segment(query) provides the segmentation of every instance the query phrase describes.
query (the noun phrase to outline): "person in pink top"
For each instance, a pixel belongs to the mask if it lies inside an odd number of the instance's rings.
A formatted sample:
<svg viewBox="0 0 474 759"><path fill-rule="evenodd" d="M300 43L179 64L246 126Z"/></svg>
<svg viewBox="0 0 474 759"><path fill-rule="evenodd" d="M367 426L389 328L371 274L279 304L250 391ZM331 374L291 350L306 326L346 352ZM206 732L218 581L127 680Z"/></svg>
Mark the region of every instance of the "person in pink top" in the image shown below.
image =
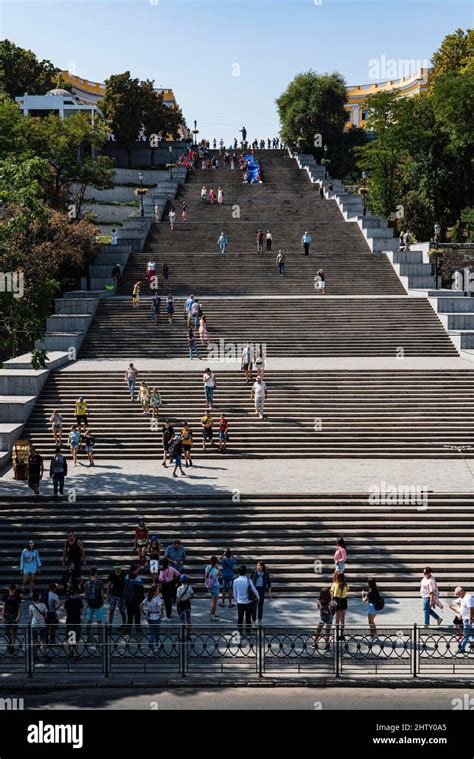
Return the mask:
<svg viewBox="0 0 474 759"><path fill-rule="evenodd" d="M159 581L161 585L161 591L165 608L167 621L171 619L172 609L173 604L176 600L176 585L180 575L179 571L170 565L168 559L165 557L162 561L162 568L159 574Z"/></svg>
<svg viewBox="0 0 474 759"><path fill-rule="evenodd" d="M334 556L335 570L343 572L345 571L347 556L347 548L344 539L341 537L336 540L336 545L337 547Z"/></svg>

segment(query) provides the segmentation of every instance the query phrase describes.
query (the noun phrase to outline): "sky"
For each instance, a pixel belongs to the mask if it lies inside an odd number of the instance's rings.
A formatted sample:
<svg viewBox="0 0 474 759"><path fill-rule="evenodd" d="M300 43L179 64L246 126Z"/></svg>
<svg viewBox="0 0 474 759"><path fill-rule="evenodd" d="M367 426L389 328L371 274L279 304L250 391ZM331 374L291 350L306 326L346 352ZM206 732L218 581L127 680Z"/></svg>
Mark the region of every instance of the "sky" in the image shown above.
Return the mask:
<svg viewBox="0 0 474 759"><path fill-rule="evenodd" d="M392 71L385 77L384 71L395 62L402 76L407 72L408 60L426 65L446 34L473 25L474 0L115 0L0 0L0 35L65 69L90 80L103 82L109 75L129 70L134 77L154 79L156 86L172 87L189 126L197 119L200 138L223 137L226 143L239 136L238 131L245 123L250 140L278 134L279 123L275 100L296 74L312 69L319 73L339 71L349 84L363 84L392 77Z"/></svg>

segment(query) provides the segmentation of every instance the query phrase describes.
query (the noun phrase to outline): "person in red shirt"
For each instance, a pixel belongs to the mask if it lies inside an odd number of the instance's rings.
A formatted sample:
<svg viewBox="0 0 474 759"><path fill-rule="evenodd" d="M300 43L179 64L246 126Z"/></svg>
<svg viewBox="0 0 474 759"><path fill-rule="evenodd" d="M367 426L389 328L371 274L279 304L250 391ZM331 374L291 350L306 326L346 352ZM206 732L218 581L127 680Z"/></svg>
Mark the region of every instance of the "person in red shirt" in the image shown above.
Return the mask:
<svg viewBox="0 0 474 759"><path fill-rule="evenodd" d="M224 414L221 414L219 425L219 449L221 453L224 453L226 449L226 445L228 440L228 422Z"/></svg>

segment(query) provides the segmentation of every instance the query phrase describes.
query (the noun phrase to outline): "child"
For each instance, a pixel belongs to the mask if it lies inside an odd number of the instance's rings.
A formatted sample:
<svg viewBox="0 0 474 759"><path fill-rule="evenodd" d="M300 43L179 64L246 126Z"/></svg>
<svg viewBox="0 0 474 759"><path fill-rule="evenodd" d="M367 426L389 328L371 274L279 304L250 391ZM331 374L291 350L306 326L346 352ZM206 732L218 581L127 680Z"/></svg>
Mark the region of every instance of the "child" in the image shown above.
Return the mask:
<svg viewBox="0 0 474 759"><path fill-rule="evenodd" d="M152 388L151 393L150 400L149 402L153 417L158 417L159 413L159 409L161 405L161 398L160 394L156 388Z"/></svg>
<svg viewBox="0 0 474 759"><path fill-rule="evenodd" d="M138 395L139 401L141 405L143 410L143 414L149 413L150 390L144 381L142 381L139 388Z"/></svg>

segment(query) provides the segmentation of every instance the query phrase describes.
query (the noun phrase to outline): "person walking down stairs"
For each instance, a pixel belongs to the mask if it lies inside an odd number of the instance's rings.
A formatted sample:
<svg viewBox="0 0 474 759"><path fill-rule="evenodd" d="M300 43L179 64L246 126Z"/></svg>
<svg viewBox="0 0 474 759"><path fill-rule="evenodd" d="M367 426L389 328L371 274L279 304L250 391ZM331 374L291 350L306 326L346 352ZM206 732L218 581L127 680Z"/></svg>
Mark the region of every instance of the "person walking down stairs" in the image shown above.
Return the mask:
<svg viewBox="0 0 474 759"><path fill-rule="evenodd" d="M256 238L257 254L263 253L263 245L264 235L263 230L259 229L256 234Z"/></svg>
<svg viewBox="0 0 474 759"><path fill-rule="evenodd" d="M131 400L134 401L135 397L135 388L138 372L133 363L130 363L125 372L124 379L127 382Z"/></svg>
<svg viewBox="0 0 474 759"><path fill-rule="evenodd" d="M280 277L284 277L285 269L285 254L281 251L283 250L279 250L276 259L276 265L278 268L278 270Z"/></svg>
<svg viewBox="0 0 474 759"><path fill-rule="evenodd" d="M312 238L308 231L307 232L306 230L301 239L301 241L304 251L304 255L307 256L309 255L310 245L311 241L312 243Z"/></svg>
<svg viewBox="0 0 474 759"><path fill-rule="evenodd" d="M262 380L261 376L257 376L256 380L252 387L250 399L254 399L255 405L255 413L260 417L258 418L263 419L264 406L267 396L267 392L266 383Z"/></svg>
<svg viewBox="0 0 474 759"><path fill-rule="evenodd" d="M242 350L241 361L241 368L245 373L246 381L247 385L252 379L252 367L254 360L254 353L252 344L248 340Z"/></svg>
<svg viewBox="0 0 474 759"><path fill-rule="evenodd" d="M173 207L171 209L168 215L170 226L171 230L174 231L174 226L176 218L176 213Z"/></svg>
<svg viewBox="0 0 474 759"><path fill-rule="evenodd" d="M140 292L141 282L136 282L133 287L132 294L132 307L134 308L138 308L139 306Z"/></svg>
<svg viewBox="0 0 474 759"><path fill-rule="evenodd" d="M67 475L67 462L65 458L61 453L61 448L58 446L50 463L50 476L53 481L54 497L56 498L58 491L62 495L64 492L64 482Z"/></svg>
<svg viewBox="0 0 474 759"><path fill-rule="evenodd" d="M217 201L219 205L223 205L224 201L224 191L222 186L219 186L218 189L218 194Z"/></svg>
<svg viewBox="0 0 474 759"><path fill-rule="evenodd" d="M272 235L271 231L267 229L266 236L266 251L271 253L272 249Z"/></svg>
<svg viewBox="0 0 474 759"><path fill-rule="evenodd" d="M221 254L225 254L227 249L228 243L228 239L224 233L223 231L222 231L219 236L217 243Z"/></svg>

